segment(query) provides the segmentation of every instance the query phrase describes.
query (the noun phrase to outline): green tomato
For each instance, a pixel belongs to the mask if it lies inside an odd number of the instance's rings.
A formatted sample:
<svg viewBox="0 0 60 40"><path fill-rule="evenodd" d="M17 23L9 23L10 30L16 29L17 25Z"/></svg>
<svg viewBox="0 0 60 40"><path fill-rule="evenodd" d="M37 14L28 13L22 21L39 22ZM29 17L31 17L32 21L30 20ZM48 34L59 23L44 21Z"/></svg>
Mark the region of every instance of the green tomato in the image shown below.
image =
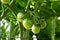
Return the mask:
<svg viewBox="0 0 60 40"><path fill-rule="evenodd" d="M36 25L33 25L32 27L32 31L35 35L36 34L40 32L40 26Z"/></svg>
<svg viewBox="0 0 60 40"><path fill-rule="evenodd" d="M18 13L17 16L17 20L20 22L22 22L25 16L26 15L22 13Z"/></svg>
<svg viewBox="0 0 60 40"><path fill-rule="evenodd" d="M22 23L25 29L29 30L29 28L30 30L33 23L31 22L33 21L27 18L25 19L24 19Z"/></svg>
<svg viewBox="0 0 60 40"><path fill-rule="evenodd" d="M3 4L7 4L11 1L9 0L2 0L1 1Z"/></svg>
<svg viewBox="0 0 60 40"><path fill-rule="evenodd" d="M18 18L24 18L25 16L25 14L19 12L17 15Z"/></svg>
<svg viewBox="0 0 60 40"><path fill-rule="evenodd" d="M43 21L41 24L41 29L42 29L46 28L46 24L47 26L46 21Z"/></svg>

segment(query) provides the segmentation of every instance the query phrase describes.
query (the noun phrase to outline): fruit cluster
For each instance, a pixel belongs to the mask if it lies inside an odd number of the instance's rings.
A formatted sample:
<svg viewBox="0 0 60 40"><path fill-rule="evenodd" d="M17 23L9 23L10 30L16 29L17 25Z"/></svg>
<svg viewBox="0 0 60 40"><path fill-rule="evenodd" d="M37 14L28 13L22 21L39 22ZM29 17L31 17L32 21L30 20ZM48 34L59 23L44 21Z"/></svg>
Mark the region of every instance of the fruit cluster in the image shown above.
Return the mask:
<svg viewBox="0 0 60 40"><path fill-rule="evenodd" d="M24 28L28 30L32 29L30 30L35 34L39 33L42 28L43 30L46 26L46 22L44 20L41 24L35 23L33 23L33 20L29 18L24 18L27 16L23 13L19 12L17 15L17 21L22 23Z"/></svg>

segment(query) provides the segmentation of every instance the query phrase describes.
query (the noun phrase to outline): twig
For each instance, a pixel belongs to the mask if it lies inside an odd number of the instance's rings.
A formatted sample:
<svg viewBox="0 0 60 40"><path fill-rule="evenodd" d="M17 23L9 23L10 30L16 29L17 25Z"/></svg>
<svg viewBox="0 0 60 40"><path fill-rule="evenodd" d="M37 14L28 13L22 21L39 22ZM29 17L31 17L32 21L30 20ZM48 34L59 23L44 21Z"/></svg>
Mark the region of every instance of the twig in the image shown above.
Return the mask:
<svg viewBox="0 0 60 40"><path fill-rule="evenodd" d="M8 10L8 8L5 9L4 11L2 6L2 10L3 10L2 14L0 15L0 22L5 17ZM11 5L14 2L14 0L11 1L9 5ZM2 5L3 6L3 5Z"/></svg>

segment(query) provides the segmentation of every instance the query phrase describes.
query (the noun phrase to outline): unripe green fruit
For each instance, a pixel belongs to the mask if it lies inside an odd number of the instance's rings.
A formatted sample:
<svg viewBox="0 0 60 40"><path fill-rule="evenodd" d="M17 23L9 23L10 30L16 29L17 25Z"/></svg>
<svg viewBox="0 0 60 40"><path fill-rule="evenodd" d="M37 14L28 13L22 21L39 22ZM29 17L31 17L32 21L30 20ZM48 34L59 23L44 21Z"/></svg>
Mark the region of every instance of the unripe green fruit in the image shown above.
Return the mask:
<svg viewBox="0 0 60 40"><path fill-rule="evenodd" d="M22 22L25 16L25 14L19 12L17 15L17 20L20 22Z"/></svg>
<svg viewBox="0 0 60 40"><path fill-rule="evenodd" d="M41 29L42 29L46 28L46 24L47 26L46 21L43 21L41 24Z"/></svg>
<svg viewBox="0 0 60 40"><path fill-rule="evenodd" d="M24 28L28 29L27 30L31 29L32 24L32 20L31 20L27 18L25 19L24 19L22 23L23 23Z"/></svg>
<svg viewBox="0 0 60 40"><path fill-rule="evenodd" d="M35 35L36 34L40 32L40 27L36 25L33 25L32 27L32 31Z"/></svg>
<svg viewBox="0 0 60 40"><path fill-rule="evenodd" d="M4 4L8 4L10 0L2 0L0 1Z"/></svg>

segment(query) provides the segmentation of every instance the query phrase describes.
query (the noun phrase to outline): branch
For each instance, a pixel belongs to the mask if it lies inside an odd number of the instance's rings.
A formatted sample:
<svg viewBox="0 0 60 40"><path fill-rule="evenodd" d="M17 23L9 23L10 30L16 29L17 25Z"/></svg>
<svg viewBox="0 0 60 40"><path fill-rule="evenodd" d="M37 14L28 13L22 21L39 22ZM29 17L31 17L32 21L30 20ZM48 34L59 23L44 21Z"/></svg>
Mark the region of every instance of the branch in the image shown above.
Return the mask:
<svg viewBox="0 0 60 40"><path fill-rule="evenodd" d="M2 6L2 7L3 12L2 12L2 14L0 15L0 22L5 17L8 10L8 8L6 8L4 11ZM12 3L16 1L12 0L9 5L11 5ZM3 5L2 5L3 6Z"/></svg>

